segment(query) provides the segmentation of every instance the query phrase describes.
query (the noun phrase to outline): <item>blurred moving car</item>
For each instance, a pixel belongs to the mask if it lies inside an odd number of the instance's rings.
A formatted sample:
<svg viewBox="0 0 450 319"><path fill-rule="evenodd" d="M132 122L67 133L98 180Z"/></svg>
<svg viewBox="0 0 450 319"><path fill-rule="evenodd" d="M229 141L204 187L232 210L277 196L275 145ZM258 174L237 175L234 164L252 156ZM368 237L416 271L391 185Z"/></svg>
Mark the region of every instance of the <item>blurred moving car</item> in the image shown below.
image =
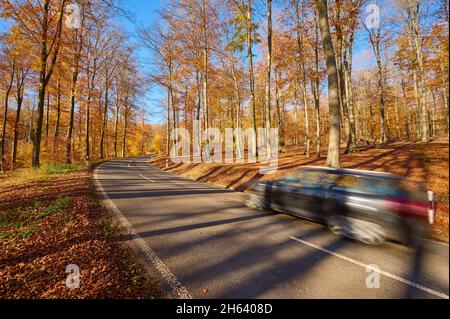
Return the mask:
<svg viewBox="0 0 450 319"><path fill-rule="evenodd" d="M407 189L403 184L403 180L391 174L367 171L313 167L304 167L292 176L277 180L257 183L251 190L247 205L259 209L272 209L325 224L335 233L372 245L379 245L388 240L392 240L413 244L427 236L429 224L433 222L426 192L420 185L413 191Z"/></svg>

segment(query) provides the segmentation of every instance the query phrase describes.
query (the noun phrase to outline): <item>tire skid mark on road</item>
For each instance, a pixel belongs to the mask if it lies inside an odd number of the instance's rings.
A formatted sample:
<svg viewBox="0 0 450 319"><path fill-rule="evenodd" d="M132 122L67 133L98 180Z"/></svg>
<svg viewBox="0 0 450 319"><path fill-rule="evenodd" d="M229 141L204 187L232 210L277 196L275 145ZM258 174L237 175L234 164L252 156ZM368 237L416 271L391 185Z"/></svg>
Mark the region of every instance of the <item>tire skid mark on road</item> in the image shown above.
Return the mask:
<svg viewBox="0 0 450 319"><path fill-rule="evenodd" d="M164 263L140 236L118 208L110 198L103 188L97 177L98 170L102 166L99 166L94 173L94 180L97 187L104 199L106 205L117 217L120 223L125 230L127 234L131 236L132 240L137 247L145 254L167 284L170 289L172 294L182 299L193 299L186 287L183 286Z"/></svg>
<svg viewBox="0 0 450 319"><path fill-rule="evenodd" d="M449 296L445 294L424 286L413 282L380 269L381 270L376 271L380 274L390 278L423 291L434 295L439 297L443 299L449 299ZM335 252L329 250L320 246L314 244L292 236L289 238L295 241L326 253L341 259L359 266L365 268L369 267L369 265Z"/></svg>

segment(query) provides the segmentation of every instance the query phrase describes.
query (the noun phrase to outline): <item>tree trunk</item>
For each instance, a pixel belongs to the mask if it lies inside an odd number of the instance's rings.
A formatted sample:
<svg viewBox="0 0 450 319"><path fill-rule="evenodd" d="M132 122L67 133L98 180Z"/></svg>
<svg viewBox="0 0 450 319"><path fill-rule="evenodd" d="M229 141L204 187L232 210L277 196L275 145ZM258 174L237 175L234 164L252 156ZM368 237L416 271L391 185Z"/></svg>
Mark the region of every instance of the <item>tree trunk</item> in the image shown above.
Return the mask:
<svg viewBox="0 0 450 319"><path fill-rule="evenodd" d="M35 106L36 106L34 102L32 105L32 109L31 111L29 123L28 127L27 142L28 143L33 140L32 139L33 127L34 120Z"/></svg>
<svg viewBox="0 0 450 319"><path fill-rule="evenodd" d="M57 152L58 146L59 126L60 124L61 106L61 82L60 75L58 76L57 87L57 102L56 119L54 132L53 147L53 158L55 161Z"/></svg>
<svg viewBox="0 0 450 319"><path fill-rule="evenodd" d="M315 110L316 130L316 155L319 159L320 157L321 142L320 131L320 102L318 97L315 97Z"/></svg>
<svg viewBox="0 0 450 319"><path fill-rule="evenodd" d="M317 9L314 10L315 24L315 41L314 45L315 65L315 79L313 83L313 92L315 109L316 125L316 143L317 147L316 152L316 156L320 159L321 140L320 131L320 89L319 66L319 20L317 14Z"/></svg>
<svg viewBox="0 0 450 319"><path fill-rule="evenodd" d="M339 104L340 94L338 84L338 76L335 55L329 27L328 14L327 0L315 0L319 16L319 23L326 61L328 78L329 112L329 121L330 133L327 160L326 165L331 167L340 168L340 113Z"/></svg>
<svg viewBox="0 0 450 319"><path fill-rule="evenodd" d="M52 59L49 67L47 70L49 53L47 52L48 30L50 5L48 0L44 0L42 8L43 12L43 16L41 24L42 30L41 34L40 61L39 59L40 66L38 104L38 115L36 120L36 124L33 144L32 159L32 168L39 168L40 164L40 156L42 133L42 129L44 113L45 95L46 88L53 72L54 65L56 64L59 52L62 30L63 15L65 7L66 0L62 1L60 10L57 30L50 49L54 46L53 58Z"/></svg>
<svg viewBox="0 0 450 319"><path fill-rule="evenodd" d="M105 85L105 98L103 112L103 116L101 129L99 145L99 158L102 159L104 158L104 143L105 135L107 127L108 116L109 96L109 79L107 79Z"/></svg>
<svg viewBox="0 0 450 319"><path fill-rule="evenodd" d="M347 142L349 139L350 129L349 131L348 111L344 103L345 91L344 81L343 62L343 54L345 50L343 43L343 34L341 18L341 5L339 0L337 0L332 4L335 8L336 21L339 22L335 23L336 37L335 57L338 77L337 78L337 84L339 92L340 123L341 130L344 130L345 134L341 134L340 138L342 143Z"/></svg>
<svg viewBox="0 0 450 319"><path fill-rule="evenodd" d="M435 113L437 109L436 99L435 94L433 91L431 91L433 103L433 107L431 111L432 117L431 126L432 132L432 136L435 137L436 137L436 130L437 132L436 123L436 115Z"/></svg>
<svg viewBox="0 0 450 319"><path fill-rule="evenodd" d="M251 4L252 0L247 0L246 13L246 31L247 53L247 57L249 61L248 68L249 69L250 85L251 102L252 110L252 122L253 128L255 133L256 141L258 141L258 135L256 117L256 107L255 86L254 77L253 62L253 58L252 47L253 43L252 36L252 25L253 21L252 16L252 11ZM251 155L253 156L257 156L257 152ZM251 152L254 152L253 148Z"/></svg>
<svg viewBox="0 0 450 319"><path fill-rule="evenodd" d="M421 101L422 99L421 108L421 142L428 142L428 133L429 119L428 114L427 91L427 84L425 74L425 70L423 58L423 53L420 30L418 19L418 10L417 14L412 21L412 25L414 36L414 41L416 50L416 54L418 65L420 81L422 85L421 92Z"/></svg>
<svg viewBox="0 0 450 319"><path fill-rule="evenodd" d="M196 120L199 126L197 132L194 132L197 134L196 139L197 137L198 144L193 146L198 147L195 151L196 155L201 157L201 125L200 121L201 117L201 107L202 93L200 87L199 71L196 71L197 94L197 103ZM169 119L169 111L167 115ZM168 146L167 148L167 155L168 153Z"/></svg>
<svg viewBox="0 0 450 319"><path fill-rule="evenodd" d="M416 110L415 114L416 118L416 135L419 139L422 135L422 128L420 124L421 123L420 118L420 111L422 108L421 103L422 105L422 102L420 98L419 87L418 80L417 71L415 66L413 66L413 71L412 69L413 77L413 84L414 94L416 105Z"/></svg>
<svg viewBox="0 0 450 319"><path fill-rule="evenodd" d="M268 158L272 154L270 137L271 119L271 80L272 58L272 4L271 0L267 0L267 18L268 28L267 43L268 47L267 60L267 68L266 72L267 76L266 81L266 89L265 96L266 100L265 102L266 108L265 106L266 111L265 115L266 119L265 128L266 126L266 138L265 138L267 150L267 154Z"/></svg>
<svg viewBox="0 0 450 319"><path fill-rule="evenodd" d="M78 72L79 66L79 62L81 54L83 39L81 31L80 32L79 43L76 51L74 55L74 67L72 73L71 86L70 109L68 128L66 138L66 163L71 163L73 156L72 150L73 146L73 130L75 109L76 89L78 78L79 70ZM77 30L74 36L75 41L78 40L78 32Z"/></svg>
<svg viewBox="0 0 450 319"><path fill-rule="evenodd" d="M13 61L10 77L10 81L9 81L5 96L4 105L4 111L2 125L1 137L0 144L0 171L3 172L3 168L5 149L6 133L6 129L8 113L8 107L9 97L12 87L14 81L15 71L15 61Z"/></svg>
<svg viewBox="0 0 450 319"><path fill-rule="evenodd" d="M299 101L298 94L298 84L296 81L295 85L294 98L294 107L293 114L295 126L295 133L293 141L294 146L298 146L299 145L300 137L299 139L300 134L299 127L298 128L299 118L299 112L298 103L299 105L298 99Z"/></svg>
<svg viewBox="0 0 450 319"><path fill-rule="evenodd" d="M359 133L359 137L357 139L359 143L363 142L364 141L365 131L364 121L363 110L360 104L360 102L359 100L355 100L358 117L358 122L357 120L358 126L358 128L357 129Z"/></svg>
<svg viewBox="0 0 450 319"><path fill-rule="evenodd" d="M444 89L443 95L446 118L446 132L448 137L449 135L450 130L449 119L449 115L448 86L449 86L447 80L448 72L445 71L444 63L444 59L441 59L440 67L443 86L443 91Z"/></svg>
<svg viewBox="0 0 450 319"><path fill-rule="evenodd" d="M233 62L232 71L232 75L234 84L234 88L236 101L236 123L235 125L236 129L240 129L241 123L240 125L241 109L241 99L239 90L239 86L236 75L234 61ZM240 140L240 136L236 136L236 156L239 158L243 158L244 155L242 154L241 149Z"/></svg>
<svg viewBox="0 0 450 319"><path fill-rule="evenodd" d="M279 133L280 137L279 140L280 152L285 145L285 131L283 119L283 111L282 111L280 103L279 89L278 83L279 85L279 74L277 70L275 68L275 102L277 111L278 123Z"/></svg>
<svg viewBox="0 0 450 319"><path fill-rule="evenodd" d="M123 120L124 121L123 126L122 147L122 158L125 158L127 154L126 142L128 125L128 107L126 103L125 106L123 117L124 117Z"/></svg>
<svg viewBox="0 0 450 319"><path fill-rule="evenodd" d="M46 147L48 143L49 127L49 123L50 107L50 94L48 90L47 91L47 99L46 114L45 137L45 143Z"/></svg>
<svg viewBox="0 0 450 319"><path fill-rule="evenodd" d="M306 88L305 84L306 79L304 76L303 81L302 88L303 106L304 104L304 109L305 137L305 153L306 157L310 157L310 143L311 145L309 126L309 119L308 106Z"/></svg>
<svg viewBox="0 0 450 319"><path fill-rule="evenodd" d="M24 85L26 75L26 71L23 69L17 72L16 83L16 99L17 103L16 116L14 124L13 146L12 151L12 168L13 170L15 165L17 161L17 149L19 134L19 125L21 113L22 103L23 105Z"/></svg>
<svg viewBox="0 0 450 319"><path fill-rule="evenodd" d="M372 143L375 143L375 138L373 124L373 111L372 104L373 103L369 102L369 109L370 119L369 124L370 128L371 140Z"/></svg>
<svg viewBox="0 0 450 319"><path fill-rule="evenodd" d="M390 109L389 104L386 104L385 106L385 110L386 118L385 116L386 130L386 137L387 141L389 141L391 137L391 133L390 116ZM384 87L386 87L385 84Z"/></svg>
<svg viewBox="0 0 450 319"><path fill-rule="evenodd" d="M344 77L345 99L345 105L347 110L348 122L349 133L347 143L347 147L346 151L351 153L357 149L356 142L355 114L354 113L352 82L351 80L352 74L352 61L353 43L354 35L352 34L350 38L351 39L347 53L344 56Z"/></svg>
<svg viewBox="0 0 450 319"><path fill-rule="evenodd" d="M88 90L86 103L85 110L85 118L86 116L85 123L85 161L88 162L90 161L90 108L92 92L91 85L92 87L92 83L90 80L91 75L90 73L90 69L89 62L87 68L87 73L86 73L88 80L87 87L88 85Z"/></svg>
<svg viewBox="0 0 450 319"><path fill-rule="evenodd" d="M208 79L209 75L208 72L208 40L207 19L207 15L206 0L202 0L203 29L203 88L203 103L205 119L205 130L208 130L210 123L209 113L208 94ZM171 93L173 97L173 89ZM209 141L208 133L207 138ZM173 121L175 122L175 116Z"/></svg>
<svg viewBox="0 0 450 319"><path fill-rule="evenodd" d="M45 65L42 65L40 74L39 85L38 102L37 117L35 127L33 148L32 159L32 164L33 168L40 168L40 156L42 129L44 108L45 94L45 88L47 84L45 82Z"/></svg>
<svg viewBox="0 0 450 319"><path fill-rule="evenodd" d="M299 75L302 80L300 84L304 109L305 125L305 155L310 158L310 143L309 122L307 97L306 88L306 74L305 61L303 49L303 40L300 25L300 15L304 12L300 12L299 1L297 0L296 3L296 9L295 7L296 13L295 17L296 23L296 32L297 48L300 59L298 62L299 70Z"/></svg>
<svg viewBox="0 0 450 319"><path fill-rule="evenodd" d="M168 88L167 93L167 117L166 134L167 138L166 139L166 156L169 156L170 154L170 126L171 118L170 114L171 102L171 97L170 88Z"/></svg>
<svg viewBox="0 0 450 319"><path fill-rule="evenodd" d="M119 115L120 97L119 93L119 89L117 87L116 92L116 103L115 112L114 131L114 146L113 150L114 158L117 158L117 154L118 154L117 150L118 136L118 129ZM167 141L169 138L170 137L167 137Z"/></svg>
<svg viewBox="0 0 450 319"><path fill-rule="evenodd" d="M374 31L372 30L368 30L369 32L370 39L377 64L378 78L378 84L380 103L380 139L381 143L387 143L387 138L385 128L385 100L383 67L382 63L380 47L380 30L379 28Z"/></svg>
<svg viewBox="0 0 450 319"><path fill-rule="evenodd" d="M406 136L409 140L411 137L410 124L409 117L410 111L408 106L406 92L406 88L404 78L402 74L401 76L402 96L403 104L404 116L406 135Z"/></svg>

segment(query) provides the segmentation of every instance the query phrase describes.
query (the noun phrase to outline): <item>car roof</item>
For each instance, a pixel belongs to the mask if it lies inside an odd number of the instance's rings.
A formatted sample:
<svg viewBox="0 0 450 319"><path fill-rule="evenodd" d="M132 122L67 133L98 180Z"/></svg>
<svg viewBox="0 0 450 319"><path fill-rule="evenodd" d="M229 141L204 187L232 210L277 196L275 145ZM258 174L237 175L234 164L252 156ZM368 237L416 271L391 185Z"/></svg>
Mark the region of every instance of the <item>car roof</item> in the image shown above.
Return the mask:
<svg viewBox="0 0 450 319"><path fill-rule="evenodd" d="M384 178L393 179L397 179L399 178L390 173L384 172L373 171L363 170L335 168L326 167L308 166L304 166L299 168L300 171L310 170L311 171L318 171L331 173L338 174L342 174L359 176L366 177Z"/></svg>

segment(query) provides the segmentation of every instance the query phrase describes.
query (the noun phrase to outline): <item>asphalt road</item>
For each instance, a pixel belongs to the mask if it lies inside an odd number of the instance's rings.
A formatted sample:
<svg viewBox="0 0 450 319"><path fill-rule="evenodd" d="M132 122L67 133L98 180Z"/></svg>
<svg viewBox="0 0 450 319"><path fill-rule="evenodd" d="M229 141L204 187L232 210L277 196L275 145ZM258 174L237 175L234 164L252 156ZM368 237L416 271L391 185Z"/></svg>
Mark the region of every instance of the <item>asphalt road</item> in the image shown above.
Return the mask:
<svg viewBox="0 0 450 319"><path fill-rule="evenodd" d="M435 249L428 249L418 259L410 248L391 243L378 247L370 247L332 234L324 226L287 215L270 211L260 211L245 207L246 194L221 189L201 182L189 180L160 170L147 164L148 159L129 159L106 162L98 168L95 175L97 183L110 207L125 217L123 221L132 234L130 238L143 251L143 255L164 280L174 295L184 298L409 298L449 298L449 264L448 245L437 245ZM379 271L375 274L367 269L367 265L376 265ZM375 288L368 288L367 282L375 284ZM379 274L379 288L376 288L376 278Z"/></svg>

